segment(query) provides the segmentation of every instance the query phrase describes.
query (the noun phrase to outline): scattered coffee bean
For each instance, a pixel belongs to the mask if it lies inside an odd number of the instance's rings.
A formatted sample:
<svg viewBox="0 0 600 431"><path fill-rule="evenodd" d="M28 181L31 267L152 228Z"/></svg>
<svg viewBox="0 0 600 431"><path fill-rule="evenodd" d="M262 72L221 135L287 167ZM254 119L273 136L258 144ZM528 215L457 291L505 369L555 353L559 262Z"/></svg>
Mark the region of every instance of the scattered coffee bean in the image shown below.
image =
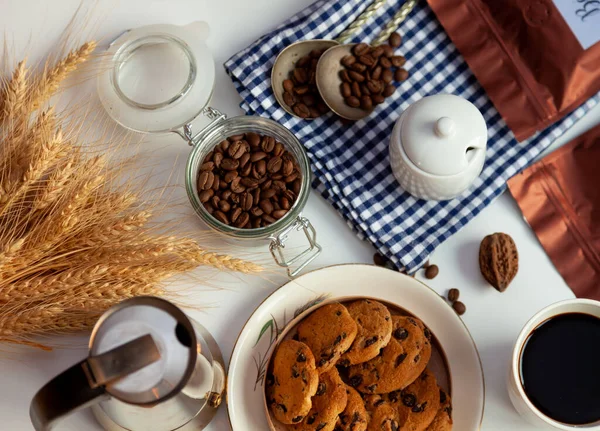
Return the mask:
<svg viewBox="0 0 600 431"><path fill-rule="evenodd" d="M197 186L199 200L208 212L219 221L228 225L246 229L264 227L284 217L296 201L301 184L301 172L295 157L285 149L284 145L269 136L250 132L230 137L220 143L205 158L198 171Z"/></svg>
<svg viewBox="0 0 600 431"><path fill-rule="evenodd" d="M438 274L439 273L439 269L437 265L429 265L425 270L425 276L427 279L431 279L435 278Z"/></svg>
<svg viewBox="0 0 600 431"><path fill-rule="evenodd" d="M340 87L341 94L348 106L368 111L372 110L374 106L384 102L386 98L392 96L395 92L395 87L392 82L396 76L398 82L405 80L408 76L408 72L404 69L399 69L405 64L406 60L402 55L394 55L394 48L400 47L401 39L399 34L395 33L390 36L387 45L372 47L365 43L359 43L352 48L352 55L347 55L339 61L345 68L340 71L340 77L343 82Z"/></svg>
<svg viewBox="0 0 600 431"><path fill-rule="evenodd" d="M393 48L398 48L401 44L402 39L400 35L396 32L395 32L390 35L388 43Z"/></svg>
<svg viewBox="0 0 600 431"><path fill-rule="evenodd" d="M402 68L398 69L397 69L394 74L394 80L398 82L401 82L407 79L409 75L408 71Z"/></svg>
<svg viewBox="0 0 600 431"><path fill-rule="evenodd" d="M452 303L456 302L459 298L460 292L458 289L454 288L453 288L449 290L448 295L448 300Z"/></svg>
<svg viewBox="0 0 600 431"><path fill-rule="evenodd" d="M452 308L455 310L458 315L463 315L466 311L466 306L463 302L459 301L457 301L452 304Z"/></svg>
<svg viewBox="0 0 600 431"><path fill-rule="evenodd" d="M325 50L314 50L307 55L301 58L296 62L295 67L290 73L288 79L284 80L283 85L283 99L285 104L298 116L302 118L312 119L329 112L329 109L322 99L318 91L315 78L317 62ZM351 60L347 60L348 65L352 64Z"/></svg>

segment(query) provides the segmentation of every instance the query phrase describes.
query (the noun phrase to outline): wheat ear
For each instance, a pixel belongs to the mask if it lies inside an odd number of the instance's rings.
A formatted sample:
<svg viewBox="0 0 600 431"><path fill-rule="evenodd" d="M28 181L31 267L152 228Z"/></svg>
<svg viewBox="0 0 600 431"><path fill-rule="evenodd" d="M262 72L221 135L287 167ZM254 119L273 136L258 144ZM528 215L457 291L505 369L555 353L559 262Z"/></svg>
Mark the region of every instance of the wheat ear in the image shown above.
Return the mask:
<svg viewBox="0 0 600 431"><path fill-rule="evenodd" d="M53 95L67 76L75 70L82 63L88 60L97 45L95 41L91 41L83 44L77 49L70 52L64 59L60 61L52 68L45 71L33 92L33 108L36 109Z"/></svg>

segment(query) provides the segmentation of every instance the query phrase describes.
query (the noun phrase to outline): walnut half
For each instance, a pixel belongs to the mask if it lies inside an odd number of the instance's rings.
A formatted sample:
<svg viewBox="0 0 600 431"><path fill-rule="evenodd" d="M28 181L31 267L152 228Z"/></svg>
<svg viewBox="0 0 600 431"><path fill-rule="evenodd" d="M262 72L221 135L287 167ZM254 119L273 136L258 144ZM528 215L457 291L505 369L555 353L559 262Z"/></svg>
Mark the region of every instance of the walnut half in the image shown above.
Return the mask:
<svg viewBox="0 0 600 431"><path fill-rule="evenodd" d="M501 292L505 291L518 272L518 252L515 244L512 238L508 235L504 233L495 233L485 237L481 242L479 254L479 263L481 272L484 278L496 289Z"/></svg>

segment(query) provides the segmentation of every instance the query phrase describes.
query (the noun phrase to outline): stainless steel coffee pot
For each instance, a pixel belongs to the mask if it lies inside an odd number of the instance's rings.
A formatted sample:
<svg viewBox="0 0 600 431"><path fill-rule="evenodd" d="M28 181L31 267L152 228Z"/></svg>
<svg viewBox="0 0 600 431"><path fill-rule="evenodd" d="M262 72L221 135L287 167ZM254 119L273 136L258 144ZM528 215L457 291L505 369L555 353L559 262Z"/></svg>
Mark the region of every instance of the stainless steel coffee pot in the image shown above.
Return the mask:
<svg viewBox="0 0 600 431"><path fill-rule="evenodd" d="M115 431L129 430L158 431L203 429L213 417L224 395L226 376L221 353L214 339L203 327L170 302L154 297L138 297L121 302L109 309L95 325L89 343L89 356L50 381L34 396L30 408L31 420L36 430L49 430L63 417L82 408L91 407L96 418L106 430Z"/></svg>

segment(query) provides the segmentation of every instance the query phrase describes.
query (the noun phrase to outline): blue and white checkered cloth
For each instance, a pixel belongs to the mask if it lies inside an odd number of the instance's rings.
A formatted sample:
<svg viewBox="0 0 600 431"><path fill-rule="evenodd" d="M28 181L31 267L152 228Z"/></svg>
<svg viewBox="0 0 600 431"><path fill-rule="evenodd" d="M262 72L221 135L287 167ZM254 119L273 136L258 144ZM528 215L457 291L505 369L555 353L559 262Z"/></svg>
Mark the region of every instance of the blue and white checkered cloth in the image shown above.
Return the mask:
<svg viewBox="0 0 600 431"><path fill-rule="evenodd" d="M565 118L524 143L518 143L424 0L419 3L399 29L404 41L399 51L407 58L405 67L410 73L409 79L401 84L397 91L364 120L348 125L329 114L312 121L297 119L288 114L278 105L270 86L271 68L279 52L294 41L309 39L334 39L371 3L363 0L319 0L230 59L224 64L243 100L241 106L247 113L271 117L292 131L307 148L315 176L313 185L340 213L360 237L368 239L378 250L398 266L412 272L420 267L437 246L462 227L505 190L507 180L531 163L533 159L596 104L600 98L600 94L589 100ZM482 173L469 190L453 200L439 202L416 199L401 189L392 174L388 158L388 144L393 126L403 110L423 97L440 93L451 93L467 98L479 108L487 122L489 139L485 165ZM405 0L388 0L354 37L353 41L370 41L378 34Z"/></svg>

